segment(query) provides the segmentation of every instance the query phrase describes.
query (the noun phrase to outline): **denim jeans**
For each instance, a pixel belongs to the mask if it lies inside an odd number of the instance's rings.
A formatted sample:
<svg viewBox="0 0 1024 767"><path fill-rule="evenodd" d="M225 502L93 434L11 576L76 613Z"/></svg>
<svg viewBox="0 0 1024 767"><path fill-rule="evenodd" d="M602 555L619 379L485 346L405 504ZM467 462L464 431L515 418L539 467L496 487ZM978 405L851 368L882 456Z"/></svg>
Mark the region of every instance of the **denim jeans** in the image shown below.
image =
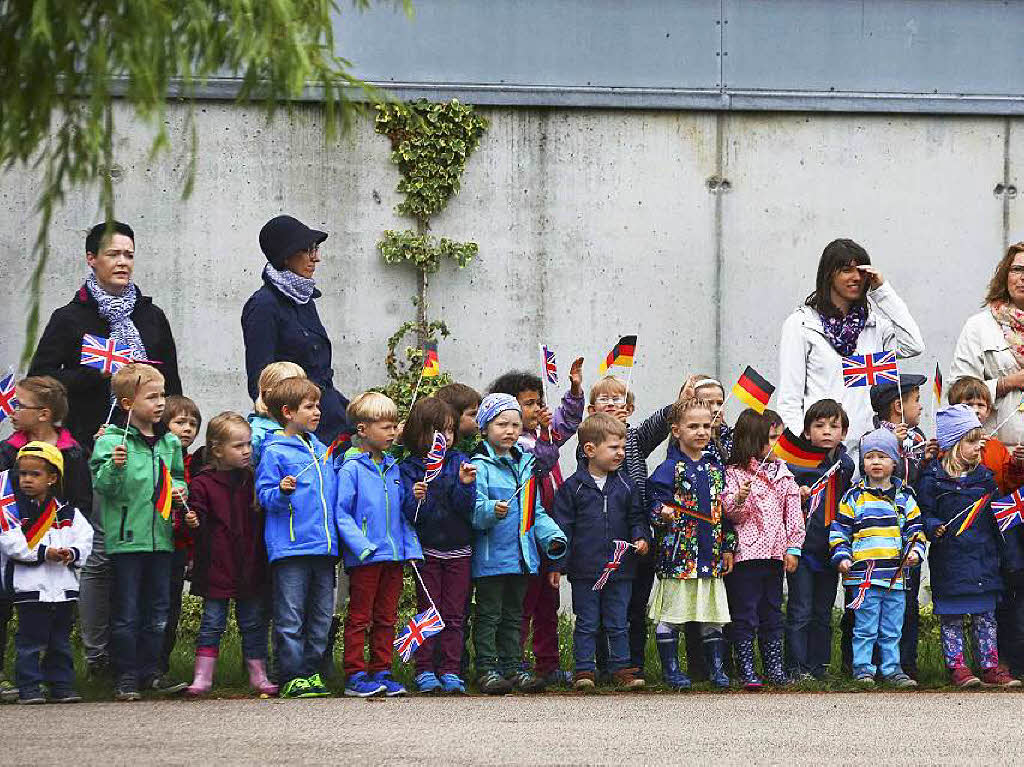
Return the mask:
<svg viewBox="0 0 1024 767"><path fill-rule="evenodd" d="M603 634L608 644L608 672L614 672L630 666L630 651L627 624L627 617L633 582L629 579L609 580L600 591L593 591L594 580L586 579L571 580L573 610L576 618L573 637L576 672L592 672L596 670L595 654L598 628L603 626Z"/></svg>
<svg viewBox="0 0 1024 767"><path fill-rule="evenodd" d="M868 590L860 607L854 611L854 621L852 643L854 676L865 675L875 676L876 668L873 658L874 648L877 643L881 660L880 670L884 678L901 672L899 646L904 617L906 596L904 591L895 589L888 591L885 587L872 585Z"/></svg>
<svg viewBox="0 0 1024 767"><path fill-rule="evenodd" d="M266 660L267 655L267 632L266 605L262 598L250 598L248 599L235 599L235 612L241 640L244 659ZM197 639L197 648L218 648L227 624L230 599L219 599L205 598L203 612Z"/></svg>
<svg viewBox="0 0 1024 767"><path fill-rule="evenodd" d="M298 556L281 559L272 564L274 615L274 636L275 650L279 653L278 670L280 681L284 683L296 678L304 678L318 672L327 644L333 612L337 558L328 556Z"/></svg>
<svg viewBox="0 0 1024 767"><path fill-rule="evenodd" d="M165 630L160 662L160 669L162 673L167 673L170 668L170 658L177 640L178 626L181 614L187 556L187 551L183 549L177 549L173 552L169 590L169 608L167 624Z"/></svg>
<svg viewBox="0 0 1024 767"><path fill-rule="evenodd" d="M15 677L23 698L38 692L41 683L45 682L50 685L52 695L70 691L73 687L75 677L70 636L74 620L74 602L41 603L27 602L17 604L18 628L15 639L16 658Z"/></svg>
<svg viewBox="0 0 1024 767"><path fill-rule="evenodd" d="M151 677L157 675L169 609L171 552L119 553L110 556L113 573L113 611L111 623L111 655L119 678L136 683L143 683Z"/></svg>
<svg viewBox="0 0 1024 767"><path fill-rule="evenodd" d="M787 575L789 589L785 624L787 669L792 676L808 673L820 678L826 674L831 661L832 637L832 617L838 583L838 572L830 568L815 573L802 557L796 571Z"/></svg>

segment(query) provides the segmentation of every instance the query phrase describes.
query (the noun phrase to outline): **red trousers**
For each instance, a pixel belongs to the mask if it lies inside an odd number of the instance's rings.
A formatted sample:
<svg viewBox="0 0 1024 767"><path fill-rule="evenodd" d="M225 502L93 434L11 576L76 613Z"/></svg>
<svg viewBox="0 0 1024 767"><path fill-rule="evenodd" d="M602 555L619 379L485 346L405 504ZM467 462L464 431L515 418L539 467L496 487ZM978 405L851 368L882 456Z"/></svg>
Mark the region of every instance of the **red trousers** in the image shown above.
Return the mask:
<svg viewBox="0 0 1024 767"><path fill-rule="evenodd" d="M539 574L530 576L523 606L523 616L520 639L525 654L525 648L532 624L533 648L535 659L535 672L539 675L547 675L559 669L560 661L558 638L558 610L560 599L559 591L551 587L547 580L551 565L546 559L542 558Z"/></svg>
<svg viewBox="0 0 1024 767"><path fill-rule="evenodd" d="M403 562L383 562L355 567L348 570L350 598L344 626L344 649L343 664L346 677L358 672L374 673L391 670L392 656L398 605L403 586ZM365 646L369 633L370 655L369 664L365 658Z"/></svg>

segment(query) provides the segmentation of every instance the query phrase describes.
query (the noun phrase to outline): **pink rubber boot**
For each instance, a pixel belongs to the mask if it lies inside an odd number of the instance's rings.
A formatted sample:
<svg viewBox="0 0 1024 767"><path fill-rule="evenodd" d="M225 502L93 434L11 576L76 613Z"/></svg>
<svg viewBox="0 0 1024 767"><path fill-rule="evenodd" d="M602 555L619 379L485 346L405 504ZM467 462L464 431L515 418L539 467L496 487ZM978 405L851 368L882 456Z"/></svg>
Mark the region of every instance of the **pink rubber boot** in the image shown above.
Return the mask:
<svg viewBox="0 0 1024 767"><path fill-rule="evenodd" d="M246 659L246 663L249 673L249 677L250 685L255 692L261 695L276 696L278 693L279 687L270 682L266 674L265 660L259 659Z"/></svg>
<svg viewBox="0 0 1024 767"><path fill-rule="evenodd" d="M197 649L196 654L194 676L193 683L183 691L186 697L199 697L208 693L212 686L213 676L218 654L218 648L202 647Z"/></svg>

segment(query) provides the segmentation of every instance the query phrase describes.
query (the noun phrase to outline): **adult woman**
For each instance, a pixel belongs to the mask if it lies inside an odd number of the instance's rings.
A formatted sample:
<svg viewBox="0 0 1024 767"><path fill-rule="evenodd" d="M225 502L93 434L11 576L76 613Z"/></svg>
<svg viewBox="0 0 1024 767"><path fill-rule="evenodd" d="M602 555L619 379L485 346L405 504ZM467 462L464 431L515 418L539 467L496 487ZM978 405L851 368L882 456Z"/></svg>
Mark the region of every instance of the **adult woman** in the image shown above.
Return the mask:
<svg viewBox="0 0 1024 767"><path fill-rule="evenodd" d="M298 364L321 390L321 419L316 435L328 445L346 426L345 410L349 401L334 389L331 342L317 312L314 300L322 295L315 287L313 276L319 259L319 245L329 236L325 232L313 230L291 216L277 216L265 224L259 235L260 246L268 262L263 271L264 285L249 298L243 309L241 318L245 347L248 390L254 401L259 397L258 377L265 366L275 361L289 361Z"/></svg>
<svg viewBox="0 0 1024 767"><path fill-rule="evenodd" d="M842 404L850 419L847 447L855 448L861 436L873 427L873 416L868 387L844 387L842 371L842 357L894 350L899 358L915 357L925 350L922 335L905 304L877 270L870 265L870 259L863 247L850 239L837 239L825 246L818 265L815 291L808 296L804 304L791 314L783 324L779 353L778 411L787 426L796 433L802 433L804 414L811 405L824 398L833 398Z"/></svg>
<svg viewBox="0 0 1024 767"><path fill-rule="evenodd" d="M1000 423L998 438L1013 450L1015 458L1024 460L1024 415L1019 411L1024 391L1024 241L1010 246L998 265L990 282L982 310L967 320L958 338L950 371L951 380L970 375L985 381L996 404L985 425L989 430Z"/></svg>

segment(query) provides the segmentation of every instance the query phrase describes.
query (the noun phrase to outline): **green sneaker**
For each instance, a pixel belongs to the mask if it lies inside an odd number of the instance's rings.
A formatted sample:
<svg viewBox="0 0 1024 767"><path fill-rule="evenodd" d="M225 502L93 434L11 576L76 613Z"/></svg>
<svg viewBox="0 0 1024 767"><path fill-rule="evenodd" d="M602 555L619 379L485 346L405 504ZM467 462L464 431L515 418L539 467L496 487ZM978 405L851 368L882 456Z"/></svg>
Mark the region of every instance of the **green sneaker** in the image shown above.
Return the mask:
<svg viewBox="0 0 1024 767"><path fill-rule="evenodd" d="M287 683L279 692L279 697L287 699L290 698L296 698L309 697L309 683L307 679L303 678L294 678Z"/></svg>
<svg viewBox="0 0 1024 767"><path fill-rule="evenodd" d="M19 695L19 689L9 681L7 677L0 671L0 702L12 702L18 699Z"/></svg>
<svg viewBox="0 0 1024 767"><path fill-rule="evenodd" d="M327 697L331 695L330 691L324 685L320 674L316 673L307 678L308 691L300 697Z"/></svg>

